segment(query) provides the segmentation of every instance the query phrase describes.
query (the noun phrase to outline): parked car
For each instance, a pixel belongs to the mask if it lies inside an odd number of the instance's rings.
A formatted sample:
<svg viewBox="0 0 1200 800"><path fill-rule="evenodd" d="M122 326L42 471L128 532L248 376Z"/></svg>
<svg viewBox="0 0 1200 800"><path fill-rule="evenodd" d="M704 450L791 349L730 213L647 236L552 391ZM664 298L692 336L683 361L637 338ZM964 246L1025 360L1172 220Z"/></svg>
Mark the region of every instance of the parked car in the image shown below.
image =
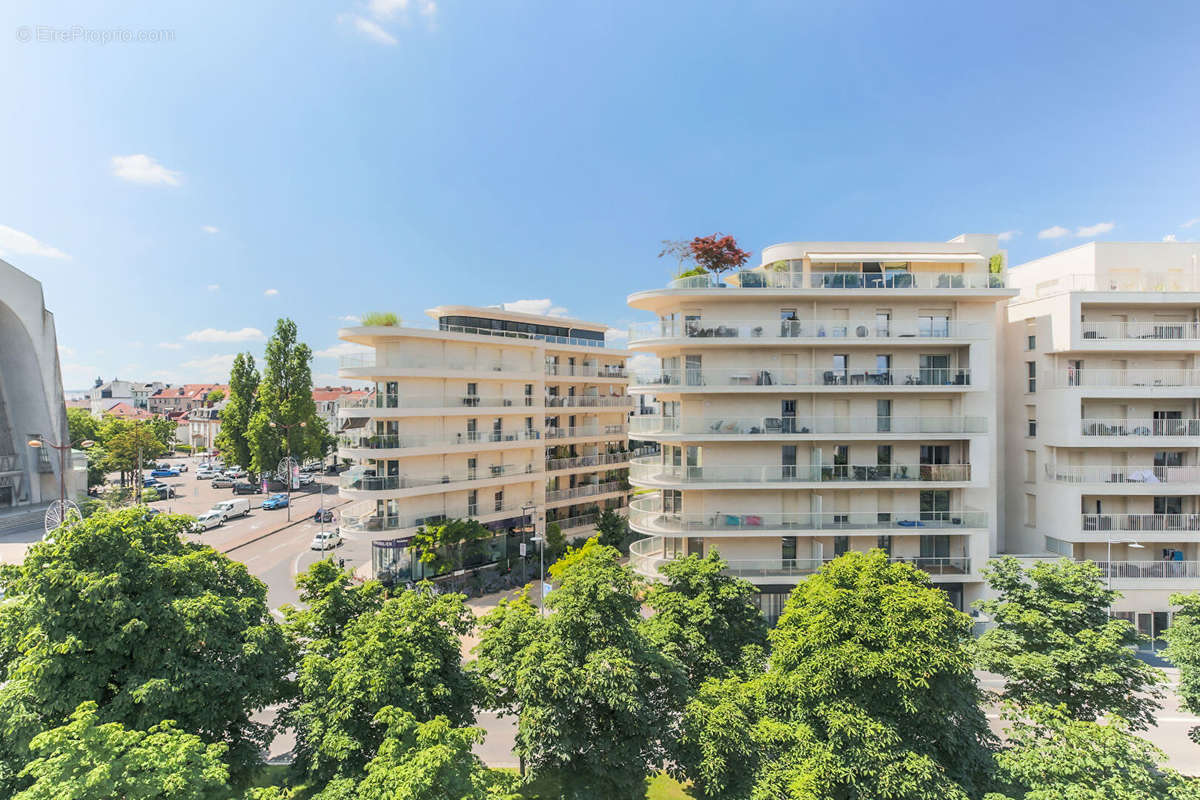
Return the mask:
<svg viewBox="0 0 1200 800"><path fill-rule="evenodd" d="M313 475L305 473L301 473L298 477L298 482L301 487L307 486L313 484L314 480Z"/></svg>
<svg viewBox="0 0 1200 800"><path fill-rule="evenodd" d="M144 483L143 492L154 491L158 494L155 499L174 497L176 496L175 489L157 480L148 480Z"/></svg>
<svg viewBox="0 0 1200 800"><path fill-rule="evenodd" d="M210 480L218 476L218 473L209 468L199 468L195 476L197 480Z"/></svg>
<svg viewBox="0 0 1200 800"><path fill-rule="evenodd" d="M211 484L213 488L231 488L234 484L233 479L227 476L219 475L212 480Z"/></svg>
<svg viewBox="0 0 1200 800"><path fill-rule="evenodd" d="M180 463L176 464L174 468L180 473L188 472L188 466L185 461Z"/></svg>
<svg viewBox="0 0 1200 800"><path fill-rule="evenodd" d="M315 462L310 462L300 467L300 473L318 473L322 471L322 464Z"/></svg>
<svg viewBox="0 0 1200 800"><path fill-rule="evenodd" d="M234 495L247 494L262 494L262 489L260 484L243 481L238 481L232 484L232 491Z"/></svg>
<svg viewBox="0 0 1200 800"><path fill-rule="evenodd" d="M200 532L221 526L225 520L225 514L217 509L212 509L198 516L195 521L192 528L194 532Z"/></svg>
<svg viewBox="0 0 1200 800"><path fill-rule="evenodd" d="M317 550L327 550L336 548L341 542L340 532L336 529L331 531L318 532L314 538L310 549Z"/></svg>
<svg viewBox="0 0 1200 800"><path fill-rule="evenodd" d="M167 462L163 462L156 465L156 469L170 469L171 465Z"/></svg>
<svg viewBox="0 0 1200 800"><path fill-rule="evenodd" d="M163 468L159 468L154 470L150 473L152 477L160 478L165 477L177 477L181 474L176 470L172 468Z"/></svg>
<svg viewBox="0 0 1200 800"><path fill-rule="evenodd" d="M250 501L243 499L236 498L218 502L213 505L211 511L221 511L227 520L249 514L250 508Z"/></svg>
<svg viewBox="0 0 1200 800"><path fill-rule="evenodd" d="M265 510L273 510L282 508L286 508L289 504L289 497L285 494L273 494L264 500L261 507Z"/></svg>
<svg viewBox="0 0 1200 800"><path fill-rule="evenodd" d="M313 521L319 523L329 523L334 521L334 512L330 509L321 508L314 514Z"/></svg>

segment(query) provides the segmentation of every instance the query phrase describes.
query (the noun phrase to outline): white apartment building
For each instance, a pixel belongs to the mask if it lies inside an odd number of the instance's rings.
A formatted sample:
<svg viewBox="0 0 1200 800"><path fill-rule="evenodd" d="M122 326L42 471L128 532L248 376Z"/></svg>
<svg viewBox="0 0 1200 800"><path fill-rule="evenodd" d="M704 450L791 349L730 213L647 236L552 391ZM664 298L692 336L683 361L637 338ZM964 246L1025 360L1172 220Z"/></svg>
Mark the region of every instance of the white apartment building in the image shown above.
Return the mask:
<svg viewBox="0 0 1200 800"><path fill-rule="evenodd" d="M1009 283L1021 292L1008 308L1006 358L1010 395L1006 404L1007 552L1037 554L1050 552L1078 559L1094 559L1124 597L1113 610L1134 622L1143 634L1155 638L1170 622L1169 594L1200 587L1200 243L1090 243L1023 264L1009 271Z"/></svg>
<svg viewBox="0 0 1200 800"><path fill-rule="evenodd" d="M339 456L355 462L340 478L340 496L356 501L342 511L342 528L388 534L373 545L373 564L377 575L403 581L426 577L425 565L413 562L408 549L413 531L424 524L450 518L475 518L497 533L487 545L463 556L465 566L516 559L533 520L539 531L555 521L568 536L590 533L601 508L625 509L629 497L627 423L633 400L627 395L626 351L605 347L605 325L482 307L442 306L426 312L436 321L433 328L386 326L345 328L339 338L371 348L372 352L342 358L340 377L373 382L374 392L340 410Z"/></svg>
<svg viewBox="0 0 1200 800"><path fill-rule="evenodd" d="M655 396L661 413L631 418L631 438L659 442L662 454L632 460L629 479L636 488L652 490L630 502L630 526L651 538L635 543L630 561L640 573L653 578L664 558L718 549L733 573L758 583L764 613L773 621L795 583L844 551L880 548L927 571L963 610L983 593L981 569L998 548L999 404L1003 389L997 367L1003 302L1017 293L1003 287L1003 257L996 235L964 235L947 242L794 242L766 248L760 266L717 281L707 276L674 280L664 288L633 293L627 303L656 317L631 329L629 349L655 355L656 366L633 371L630 392Z"/></svg>

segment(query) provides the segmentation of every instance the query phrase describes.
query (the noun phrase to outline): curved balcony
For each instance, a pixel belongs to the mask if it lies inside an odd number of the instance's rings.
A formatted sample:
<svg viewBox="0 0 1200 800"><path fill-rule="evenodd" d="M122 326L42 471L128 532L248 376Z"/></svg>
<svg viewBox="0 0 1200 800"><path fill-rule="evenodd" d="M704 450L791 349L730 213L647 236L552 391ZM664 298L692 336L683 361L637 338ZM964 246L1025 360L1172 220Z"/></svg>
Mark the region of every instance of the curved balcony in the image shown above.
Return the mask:
<svg viewBox="0 0 1200 800"><path fill-rule="evenodd" d="M1163 438L1200 436L1200 419L1118 419L1086 418L1081 421L1081 435L1086 436L1125 437L1148 437Z"/></svg>
<svg viewBox="0 0 1200 800"><path fill-rule="evenodd" d="M544 438L548 440L579 439L584 438L609 437L624 438L628 430L628 425L618 424L619 425L563 427L547 427L543 433Z"/></svg>
<svg viewBox="0 0 1200 800"><path fill-rule="evenodd" d="M761 367L749 366L739 368L642 369L633 374L633 389L654 390L703 392L707 391L756 392L787 391L799 386L842 391L848 390L891 391L902 389L936 390L947 389L962 391L971 386L971 372L965 368L946 368L871 370Z"/></svg>
<svg viewBox="0 0 1200 800"><path fill-rule="evenodd" d="M481 481L505 482L504 479L516 479L534 480L533 475L541 473L541 464L526 463L494 465L473 470L455 471L440 475L421 476L401 475L377 476L353 469L339 476L339 490L350 493L390 493L389 496L425 494L431 489L437 492L453 491Z"/></svg>
<svg viewBox="0 0 1200 800"><path fill-rule="evenodd" d="M710 466L675 466L662 463L654 456L630 460L630 480L644 486L685 487L712 485L745 485L749 488L802 484L817 484L826 486L838 484L899 483L964 483L970 480L971 464L851 465L732 465Z"/></svg>
<svg viewBox="0 0 1200 800"><path fill-rule="evenodd" d="M1044 466L1047 478L1055 482L1075 484L1122 484L1131 488L1148 486L1173 485L1187 485L1200 483L1200 466L1133 466L1099 465L1071 466L1049 463Z"/></svg>
<svg viewBox="0 0 1200 800"><path fill-rule="evenodd" d="M625 465L633 455L629 451L624 452L597 454L580 456L548 459L545 463L546 472L578 469L611 465Z"/></svg>
<svg viewBox="0 0 1200 800"><path fill-rule="evenodd" d="M551 490L546 492L546 503L554 503L562 501L608 494L618 492L627 491L625 481L610 481L603 483L593 484L558 490Z"/></svg>
<svg viewBox="0 0 1200 800"><path fill-rule="evenodd" d="M461 360L451 359L427 361L398 357L393 360L379 359L377 352L349 354L339 357L339 373L345 377L371 379L386 377L444 377L446 373L459 373L465 376L473 375L501 379L512 379L519 377L533 380L543 374L542 368L526 364L483 358L472 360Z"/></svg>
<svg viewBox="0 0 1200 800"><path fill-rule="evenodd" d="M789 439L817 435L867 435L873 438L891 435L924 434L965 435L987 433L987 418L975 416L925 417L712 417L668 417L645 415L632 417L629 427L630 434L646 436L696 437L707 439L731 437L755 437Z"/></svg>
<svg viewBox="0 0 1200 800"><path fill-rule="evenodd" d="M752 560L736 559L726 559L725 574L749 579L782 578L798 578L812 575L834 559L794 559L773 558ZM630 567L639 574L652 580L661 578L660 567L679 555L668 555L669 550L661 537L650 537L633 543L630 548ZM897 557L888 559L893 562L908 563L934 577L952 577L960 580L971 573L971 560L967 558L910 558Z"/></svg>
<svg viewBox="0 0 1200 800"><path fill-rule="evenodd" d="M880 271L816 271L803 272L755 269L740 272L726 278L721 278L710 274L676 279L668 282L666 289L827 289L874 290L987 289L1004 288L1004 275L982 272L925 272L893 271L885 273Z"/></svg>
<svg viewBox="0 0 1200 800"><path fill-rule="evenodd" d="M715 534L766 534L804 532L828 532L837 533L851 531L905 533L916 533L926 530L944 531L987 529L989 521L987 512L968 510L933 512L929 511L855 512L814 513L810 512L684 512L664 509L660 496L634 498L629 507L630 526L644 534L685 536L711 532Z"/></svg>
<svg viewBox="0 0 1200 800"><path fill-rule="evenodd" d="M853 343L874 344L884 341L891 343L922 345L929 341L984 339L988 334L988 326L982 323L966 322L929 318L925 321L903 321L893 320L883 323L873 320L812 320L759 318L754 320L670 320L636 323L629 327L630 345L653 340L685 340L689 346L702 343L748 345L758 344L775 346L799 339L812 340L813 344Z"/></svg>
<svg viewBox="0 0 1200 800"><path fill-rule="evenodd" d="M549 396L545 398L545 408L611 408L622 409L632 407L634 398L627 396L599 396L578 395L574 396Z"/></svg>
<svg viewBox="0 0 1200 800"><path fill-rule="evenodd" d="M367 434L339 437L339 450L344 456L377 459L404 454L408 451L435 448L439 450L459 448L477 448L495 444L519 446L523 443L542 440L538 430L518 430L506 432L466 432L447 437L408 435ZM500 449L487 446L487 449Z"/></svg>
<svg viewBox="0 0 1200 800"><path fill-rule="evenodd" d="M381 514L374 500L354 503L343 508L339 514L339 525L342 529L365 532L394 531L412 529L428 524L434 524L450 519L476 519L482 522L523 514L523 505L519 503L503 505L499 510L492 505L480 506L461 505L443 510L433 510L416 514L393 515Z"/></svg>
<svg viewBox="0 0 1200 800"><path fill-rule="evenodd" d="M591 365L547 364L545 368L545 375L560 378L595 378L601 380L623 380L628 378L628 373L624 367L608 365L595 366Z"/></svg>
<svg viewBox="0 0 1200 800"><path fill-rule="evenodd" d="M522 409L541 408L541 399L530 396L505 397L500 395L461 394L449 393L434 395L405 395L378 393L346 405L338 409L338 418L343 419L370 417L387 418L422 414L427 411L453 411L492 410L502 413L520 413Z"/></svg>

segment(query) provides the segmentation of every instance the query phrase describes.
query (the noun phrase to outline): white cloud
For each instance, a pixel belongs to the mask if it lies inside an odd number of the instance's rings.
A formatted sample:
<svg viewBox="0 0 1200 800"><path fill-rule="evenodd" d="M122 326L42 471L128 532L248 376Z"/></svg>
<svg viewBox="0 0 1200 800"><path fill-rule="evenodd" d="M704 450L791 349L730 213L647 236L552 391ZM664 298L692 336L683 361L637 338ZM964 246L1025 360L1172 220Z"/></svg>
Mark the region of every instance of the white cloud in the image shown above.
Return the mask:
<svg viewBox="0 0 1200 800"><path fill-rule="evenodd" d="M1090 237L1100 235L1109 232L1115 228L1115 223L1111 222L1102 222L1094 225L1079 227L1075 234L1078 237Z"/></svg>
<svg viewBox="0 0 1200 800"><path fill-rule="evenodd" d="M184 336L186 340L194 342L233 342L256 341L265 339L263 332L257 328L247 327L238 330L222 330L210 328L191 332Z"/></svg>
<svg viewBox="0 0 1200 800"><path fill-rule="evenodd" d="M110 161L113 174L117 177L130 182L149 185L160 185L179 186L181 182L181 173L167 168L148 155L142 154L125 156L114 156Z"/></svg>
<svg viewBox="0 0 1200 800"><path fill-rule="evenodd" d="M629 330L626 328L610 328L605 331L606 340L627 340L629 337Z"/></svg>
<svg viewBox="0 0 1200 800"><path fill-rule="evenodd" d="M264 291L264 296L276 296L280 293L276 288L271 288Z"/></svg>
<svg viewBox="0 0 1200 800"><path fill-rule="evenodd" d="M1197 224L1200 224L1200 217L1196 217L1188 220L1181 224L1180 228L1188 228L1192 227Z"/></svg>
<svg viewBox="0 0 1200 800"><path fill-rule="evenodd" d="M215 234L219 233L219 228L215 226L211 225L204 225L200 227L202 231L209 234Z"/></svg>
<svg viewBox="0 0 1200 800"><path fill-rule="evenodd" d="M208 291L219 291L221 285L213 283L215 284L208 284L207 287Z"/></svg>
<svg viewBox="0 0 1200 800"><path fill-rule="evenodd" d="M315 352L314 356L325 358L336 358L341 356L373 351L372 349L361 345L349 342L343 342Z"/></svg>
<svg viewBox="0 0 1200 800"><path fill-rule="evenodd" d="M1071 231L1061 226L1056 225L1041 231L1037 234L1037 238L1042 239L1054 239L1069 235Z"/></svg>
<svg viewBox="0 0 1200 800"><path fill-rule="evenodd" d="M356 315L344 315L339 317L338 316L338 321L353 323L361 323L361 318Z"/></svg>
<svg viewBox="0 0 1200 800"><path fill-rule="evenodd" d="M74 358L77 352L72 348L61 344L57 346L58 353L60 358Z"/></svg>
<svg viewBox="0 0 1200 800"><path fill-rule="evenodd" d="M1163 236L1162 241L1167 242L1173 243L1178 241L1176 234L1168 234Z"/></svg>
<svg viewBox="0 0 1200 800"><path fill-rule="evenodd" d="M182 371L186 371L189 380L197 382L208 381L224 381L228 379L235 354L219 354L204 358L191 360L183 362L179 365Z"/></svg>
<svg viewBox="0 0 1200 800"><path fill-rule="evenodd" d="M1010 231L1005 231L998 234L998 240L1004 242L1011 241L1014 237L1019 236L1022 232L1015 230L1008 230Z"/></svg>
<svg viewBox="0 0 1200 800"><path fill-rule="evenodd" d="M159 348L171 350L178 350L182 349L183 345L179 343L169 342L160 342L158 345Z"/></svg>
<svg viewBox="0 0 1200 800"><path fill-rule="evenodd" d="M368 4L368 9L374 17L384 19L389 19L406 10L409 4L409 0L371 0Z"/></svg>
<svg viewBox="0 0 1200 800"><path fill-rule="evenodd" d="M353 26L356 31L365 37L377 43L391 46L397 44L397 40L376 22L355 14L339 16L339 21L348 22Z"/></svg>
<svg viewBox="0 0 1200 800"><path fill-rule="evenodd" d="M553 305L552 299L525 299L500 304L503 309L511 312L562 317L567 316L567 308Z"/></svg>
<svg viewBox="0 0 1200 800"><path fill-rule="evenodd" d="M640 353L633 356L627 360L627 369L634 372L653 371L660 368L660 363L658 358L651 354L647 353Z"/></svg>
<svg viewBox="0 0 1200 800"><path fill-rule="evenodd" d="M30 255L56 259L68 259L71 257L57 248L40 241L28 233L0 224L0 254L11 255Z"/></svg>

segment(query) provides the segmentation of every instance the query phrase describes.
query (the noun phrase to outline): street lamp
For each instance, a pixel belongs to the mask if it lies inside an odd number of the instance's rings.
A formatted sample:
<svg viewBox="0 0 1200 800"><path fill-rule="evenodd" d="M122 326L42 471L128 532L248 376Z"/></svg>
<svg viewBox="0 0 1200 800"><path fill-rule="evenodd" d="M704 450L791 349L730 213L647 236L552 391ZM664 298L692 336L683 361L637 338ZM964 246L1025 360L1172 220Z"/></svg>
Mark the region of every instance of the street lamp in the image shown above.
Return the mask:
<svg viewBox="0 0 1200 800"><path fill-rule="evenodd" d="M44 435L39 435L38 439L32 439L27 442L29 447L37 449L44 447L49 447L58 451L60 464L60 491L58 505L58 524L65 522L67 517L67 504L65 494L65 453L72 449L70 442L63 444L52 442L45 439ZM79 444L82 449L90 448L96 443L91 440L84 440ZM51 529L47 524L47 532Z"/></svg>
<svg viewBox="0 0 1200 800"><path fill-rule="evenodd" d="M532 503L527 503L522 506L523 515L525 519L522 528L521 554L522 566L522 584L527 583L527 570L525 558L526 538L530 528L533 514L537 507Z"/></svg>
<svg viewBox="0 0 1200 800"><path fill-rule="evenodd" d="M544 603L545 585L544 552L546 541L544 536L536 535L531 540L539 544L539 558L540 562L539 583L539 605L540 615L544 617L545 607Z"/></svg>
<svg viewBox="0 0 1200 800"><path fill-rule="evenodd" d="M290 496L292 477L292 460L290 456L290 432L292 428L297 427L303 428L307 426L305 421L289 424L279 423L275 421L270 421L269 425L273 428L280 427L285 430L286 471L287 515L287 520L290 524L291 518L290 513L291 511Z"/></svg>

